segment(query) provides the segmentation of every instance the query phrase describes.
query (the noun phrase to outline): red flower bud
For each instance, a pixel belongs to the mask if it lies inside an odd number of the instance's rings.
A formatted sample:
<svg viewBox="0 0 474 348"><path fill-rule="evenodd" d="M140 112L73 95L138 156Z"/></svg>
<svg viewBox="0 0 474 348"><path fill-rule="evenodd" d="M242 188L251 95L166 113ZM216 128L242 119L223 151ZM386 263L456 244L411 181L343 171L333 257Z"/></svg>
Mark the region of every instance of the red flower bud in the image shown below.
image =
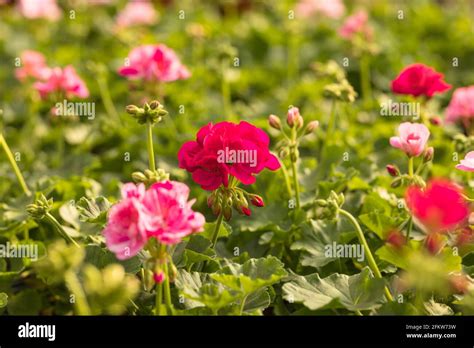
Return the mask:
<svg viewBox="0 0 474 348"><path fill-rule="evenodd" d="M435 255L439 253L443 248L446 244L446 238L441 234L436 232L432 232L426 237L425 242L425 246L426 248L431 254Z"/></svg>
<svg viewBox="0 0 474 348"><path fill-rule="evenodd" d="M292 128L298 123L300 123L300 120L297 118L301 117L299 113L299 109L297 107L293 107L293 106L289 108L287 115L287 123L290 128Z"/></svg>
<svg viewBox="0 0 474 348"><path fill-rule="evenodd" d="M270 126L275 129L280 130L281 128L281 123L280 119L276 116L272 114L272 115L269 116L268 121Z"/></svg>
<svg viewBox="0 0 474 348"><path fill-rule="evenodd" d="M262 207L264 206L264 202L262 198L260 196L256 195L252 195L250 198L251 204L252 204L257 207Z"/></svg>
<svg viewBox="0 0 474 348"><path fill-rule="evenodd" d="M250 216L251 215L251 211L250 209L246 207L242 207L242 211L246 216Z"/></svg>
<svg viewBox="0 0 474 348"><path fill-rule="evenodd" d="M396 177L400 175L400 172L398 168L394 165L389 164L389 165L386 166L386 169L390 176L391 175L392 177Z"/></svg>
<svg viewBox="0 0 474 348"><path fill-rule="evenodd" d="M153 278L154 280L157 284L161 284L166 278L164 272L160 270L161 271L155 272L153 274Z"/></svg>
<svg viewBox="0 0 474 348"><path fill-rule="evenodd" d="M430 118L430 123L433 125L438 126L442 124L442 121L440 117L434 117Z"/></svg>
<svg viewBox="0 0 474 348"><path fill-rule="evenodd" d="M395 230L389 233L386 239L386 242L398 249L402 247L402 246L406 244L406 239L399 231Z"/></svg>

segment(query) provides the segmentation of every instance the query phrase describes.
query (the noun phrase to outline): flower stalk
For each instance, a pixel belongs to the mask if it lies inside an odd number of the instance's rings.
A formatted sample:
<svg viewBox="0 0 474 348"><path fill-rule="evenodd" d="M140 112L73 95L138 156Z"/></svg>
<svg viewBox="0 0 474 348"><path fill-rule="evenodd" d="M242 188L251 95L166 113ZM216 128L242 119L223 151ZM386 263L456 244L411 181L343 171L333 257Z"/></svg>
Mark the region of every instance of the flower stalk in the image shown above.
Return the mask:
<svg viewBox="0 0 474 348"><path fill-rule="evenodd" d="M12 152L2 133L0 133L0 143L14 172L21 187L23 191L27 196L31 196L31 192L28 187L20 170L15 160Z"/></svg>

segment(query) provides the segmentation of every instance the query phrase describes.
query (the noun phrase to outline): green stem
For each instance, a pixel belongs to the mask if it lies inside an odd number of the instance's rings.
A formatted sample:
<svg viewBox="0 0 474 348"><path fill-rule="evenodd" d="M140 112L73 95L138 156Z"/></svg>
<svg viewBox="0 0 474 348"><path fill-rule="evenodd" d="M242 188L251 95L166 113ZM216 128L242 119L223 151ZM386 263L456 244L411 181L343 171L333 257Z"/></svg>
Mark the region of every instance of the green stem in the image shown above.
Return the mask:
<svg viewBox="0 0 474 348"><path fill-rule="evenodd" d="M153 135L152 128L153 130L153 125L151 122L147 122L147 147L149 159L149 167L151 171L155 171L156 169L154 152L153 145Z"/></svg>
<svg viewBox="0 0 474 348"><path fill-rule="evenodd" d="M359 310L355 310L355 313L359 316L363 316L362 312Z"/></svg>
<svg viewBox="0 0 474 348"><path fill-rule="evenodd" d="M214 248L217 242L219 232L223 219L223 213L222 210L218 217L216 222L215 229L214 229L211 241L211 248Z"/></svg>
<svg viewBox="0 0 474 348"><path fill-rule="evenodd" d="M336 118L336 114L337 102L334 98L331 105L331 109L327 123L326 134L322 143L319 153L318 169L317 170L316 179L319 180L322 174L325 167L324 162L325 162L326 152L327 145L332 138L335 130Z"/></svg>
<svg viewBox="0 0 474 348"><path fill-rule="evenodd" d="M74 305L77 315L90 315L92 314L89 306L87 300L86 296L77 276L73 271L68 271L65 275L65 281L67 286L72 293L75 297Z"/></svg>
<svg viewBox="0 0 474 348"><path fill-rule="evenodd" d="M111 96L106 77L104 72L100 71L98 74L97 83L98 81L99 91L104 107L108 115L114 118L121 124L122 122L113 102Z"/></svg>
<svg viewBox="0 0 474 348"><path fill-rule="evenodd" d="M2 133L0 133L0 144L4 150L5 153L16 176L18 180L20 185L27 196L31 196L31 192L27 186L27 185L15 160L13 154L6 141Z"/></svg>
<svg viewBox="0 0 474 348"><path fill-rule="evenodd" d="M168 263L165 263L163 267L165 275L164 288L164 293L165 303L168 309L170 314L174 313L173 312L173 306L171 300L170 284L169 275L169 270Z"/></svg>
<svg viewBox="0 0 474 348"><path fill-rule="evenodd" d="M365 105L368 105L370 101L372 93L371 91L370 74L369 58L370 57L365 54L363 54L361 58L360 65L360 73L361 85L363 96L363 100Z"/></svg>
<svg viewBox="0 0 474 348"><path fill-rule="evenodd" d="M409 240L410 235L413 227L413 218L410 216L407 229L406 238L407 243Z"/></svg>
<svg viewBox="0 0 474 348"><path fill-rule="evenodd" d="M286 187L289 199L293 197L292 191L289 174L288 175L288 171L283 161L281 161L281 165L282 173L284 177Z"/></svg>
<svg viewBox="0 0 474 348"><path fill-rule="evenodd" d="M300 189L298 180L297 173L296 161L292 161L291 163L293 182L294 182L295 194L296 202L296 206L299 210L300 206Z"/></svg>
<svg viewBox="0 0 474 348"><path fill-rule="evenodd" d="M382 275L377 265L366 240L362 230L359 224L352 214L343 209L339 209L338 212L346 217L352 224L356 230L360 243L363 245L368 262L370 268L376 277L382 279ZM385 285L385 296L389 301L393 301L393 298L391 294L389 289Z"/></svg>
<svg viewBox="0 0 474 348"><path fill-rule="evenodd" d="M247 295L243 297L241 303L239 313L240 316L244 315L243 314L243 312L245 305L248 295Z"/></svg>
<svg viewBox="0 0 474 348"><path fill-rule="evenodd" d="M408 175L411 177L415 176L414 175L414 157L409 157L408 166Z"/></svg>
<svg viewBox="0 0 474 348"><path fill-rule="evenodd" d="M163 297L163 282L156 284L156 288L155 305L155 315L159 316L161 312L161 308Z"/></svg>
<svg viewBox="0 0 474 348"><path fill-rule="evenodd" d="M67 241L68 241L73 244L77 247L80 247L78 243L70 236L66 233L61 225L56 219L55 217L48 212L46 215L45 215L49 222L53 224L56 228L60 235Z"/></svg>

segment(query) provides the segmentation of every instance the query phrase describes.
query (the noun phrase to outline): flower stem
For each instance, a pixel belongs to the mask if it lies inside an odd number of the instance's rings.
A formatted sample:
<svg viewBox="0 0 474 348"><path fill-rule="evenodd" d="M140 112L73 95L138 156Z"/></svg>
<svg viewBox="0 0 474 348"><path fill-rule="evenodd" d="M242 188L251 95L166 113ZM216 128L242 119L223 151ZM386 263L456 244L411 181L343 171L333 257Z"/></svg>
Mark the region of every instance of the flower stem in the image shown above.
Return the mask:
<svg viewBox="0 0 474 348"><path fill-rule="evenodd" d="M73 244L77 247L80 247L78 243L70 236L66 233L61 225L56 219L55 217L48 212L45 216L48 220L48 221L54 225L61 236L67 241L68 241Z"/></svg>
<svg viewBox="0 0 474 348"><path fill-rule="evenodd" d="M218 238L220 227L222 223L223 219L223 212L221 211L217 219L214 231L212 236L211 243L211 248L214 248L216 244Z"/></svg>
<svg viewBox="0 0 474 348"><path fill-rule="evenodd" d="M72 271L68 271L65 275L65 281L67 286L74 296L75 297L74 305L77 315L90 315L92 314L89 306L87 300L86 296L79 280L76 274Z"/></svg>
<svg viewBox="0 0 474 348"><path fill-rule="evenodd" d="M343 209L339 209L338 212L348 218L356 230L358 238L360 242L363 246L366 254L369 266L372 271L376 277L382 279L382 275L377 265L366 240L362 230L359 224L352 214ZM392 296L389 289L385 285L385 295L388 301L394 301Z"/></svg>
<svg viewBox="0 0 474 348"><path fill-rule="evenodd" d="M288 175L288 171L283 161L280 161L281 165L282 173L284 177L286 188L288 195L289 199L293 197L292 191L289 174Z"/></svg>
<svg viewBox="0 0 474 348"><path fill-rule="evenodd" d="M153 145L153 135L152 128L153 130L153 125L150 121L148 122L147 123L147 147L149 159L149 167L151 171L155 171L156 169L154 152Z"/></svg>
<svg viewBox="0 0 474 348"><path fill-rule="evenodd" d="M406 236L406 240L408 243L409 239L413 226L413 218L410 216L408 223L407 231Z"/></svg>
<svg viewBox="0 0 474 348"><path fill-rule="evenodd" d="M408 166L408 175L411 177L413 177L414 173L414 157L409 157Z"/></svg>
<svg viewBox="0 0 474 348"><path fill-rule="evenodd" d="M169 315L173 313L173 305L172 307L170 288L169 271L168 262L166 262L163 266L164 274L165 272L164 290L164 294L165 302L166 306L169 311Z"/></svg>
<svg viewBox="0 0 474 348"><path fill-rule="evenodd" d="M291 162L292 173L294 185L296 202L296 206L299 210L300 206L300 189L297 174L296 160Z"/></svg>
<svg viewBox="0 0 474 348"><path fill-rule="evenodd" d="M2 133L0 133L0 144L4 150L5 153L16 176L18 180L20 185L27 196L31 196L31 192L27 186L27 185L15 160L14 159L12 152L7 143Z"/></svg>
<svg viewBox="0 0 474 348"><path fill-rule="evenodd" d="M155 307L155 315L160 315L163 296L163 282L156 284L156 288Z"/></svg>

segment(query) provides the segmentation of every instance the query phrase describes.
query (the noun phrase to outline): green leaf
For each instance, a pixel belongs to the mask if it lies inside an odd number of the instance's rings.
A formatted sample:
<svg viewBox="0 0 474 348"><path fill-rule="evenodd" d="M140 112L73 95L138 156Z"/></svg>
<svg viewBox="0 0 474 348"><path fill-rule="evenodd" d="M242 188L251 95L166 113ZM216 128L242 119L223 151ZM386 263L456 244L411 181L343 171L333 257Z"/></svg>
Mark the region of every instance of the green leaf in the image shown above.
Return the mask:
<svg viewBox="0 0 474 348"><path fill-rule="evenodd" d="M380 239L385 240L387 236L390 231L397 227L397 223L396 219L395 219L390 216L378 213L379 212L370 212L370 213L359 215L359 219L368 229L376 234Z"/></svg>
<svg viewBox="0 0 474 348"><path fill-rule="evenodd" d="M108 264L118 263L122 265L127 273L136 273L139 271L142 264L142 261L139 256L140 254L126 260L118 260L113 253L106 249L100 247L96 245L87 245L85 249L86 251L85 262L89 263L95 266L100 269L105 268Z"/></svg>
<svg viewBox="0 0 474 348"><path fill-rule="evenodd" d="M265 258L255 259L251 259L240 265L224 259L225 266L220 270L215 273L210 275L211 278L228 287L244 294L248 294L278 282L287 275L282 262L275 257L269 256Z"/></svg>
<svg viewBox="0 0 474 348"><path fill-rule="evenodd" d="M8 295L5 293L1 292L0 295L0 308L6 307L8 303Z"/></svg>
<svg viewBox="0 0 474 348"><path fill-rule="evenodd" d="M345 308L351 310L364 310L373 309L379 306L384 300L384 291L385 281L382 279L373 278L369 269L365 267L362 272L358 274L350 276L343 274L333 274L326 278L321 279L317 273L305 277L301 276L296 276L294 280L283 285L283 289L284 297L287 301L301 303L311 310L315 310L325 308Z"/></svg>
<svg viewBox="0 0 474 348"><path fill-rule="evenodd" d="M40 294L35 290L27 289L14 296L12 296L8 303L8 313L12 315L38 315L40 310L42 306L42 302Z"/></svg>
<svg viewBox="0 0 474 348"><path fill-rule="evenodd" d="M253 293L248 296L245 302L243 311L247 313L256 314L261 314L264 309L268 307L271 303L271 298L267 290L268 289L263 288Z"/></svg>
<svg viewBox="0 0 474 348"><path fill-rule="evenodd" d="M212 237L214 233L216 222L211 222L213 223L206 223L204 227L204 231L199 234L200 235L208 239L208 240L212 240ZM218 238L223 237L227 237L231 234L232 230L232 229L224 220L220 226L218 234Z"/></svg>
<svg viewBox="0 0 474 348"><path fill-rule="evenodd" d="M310 220L310 221L302 225L302 237L291 245L290 250L302 250L300 261L303 266L309 266L317 268L325 265L337 259L336 257L332 257L326 256L325 249L327 245L331 245L335 242L339 242L340 233L337 222L326 222L319 220Z"/></svg>
<svg viewBox="0 0 474 348"><path fill-rule="evenodd" d="M450 307L445 304L436 302L432 299L428 300L430 301L424 303L424 307L428 314L428 315L437 316L450 315L454 315L454 311Z"/></svg>
<svg viewBox="0 0 474 348"><path fill-rule="evenodd" d="M111 204L104 196L99 196L93 199L90 199L86 197L83 197L77 202L76 207L79 214L79 218L83 221L97 224L104 225L106 222L107 213L111 206Z"/></svg>
<svg viewBox="0 0 474 348"><path fill-rule="evenodd" d="M190 273L184 270L180 270L175 281L176 286L186 298L195 301L186 304L188 308L200 307L195 302L199 302L201 304L210 308L214 311L216 311L237 301L242 296L234 291L226 289L223 285L213 280L209 274L204 273L192 272Z"/></svg>
<svg viewBox="0 0 474 348"><path fill-rule="evenodd" d="M406 302L402 303L399 303L395 301L391 301L384 304L377 310L377 314L380 315L420 315L419 311L418 310L415 306L410 303Z"/></svg>

